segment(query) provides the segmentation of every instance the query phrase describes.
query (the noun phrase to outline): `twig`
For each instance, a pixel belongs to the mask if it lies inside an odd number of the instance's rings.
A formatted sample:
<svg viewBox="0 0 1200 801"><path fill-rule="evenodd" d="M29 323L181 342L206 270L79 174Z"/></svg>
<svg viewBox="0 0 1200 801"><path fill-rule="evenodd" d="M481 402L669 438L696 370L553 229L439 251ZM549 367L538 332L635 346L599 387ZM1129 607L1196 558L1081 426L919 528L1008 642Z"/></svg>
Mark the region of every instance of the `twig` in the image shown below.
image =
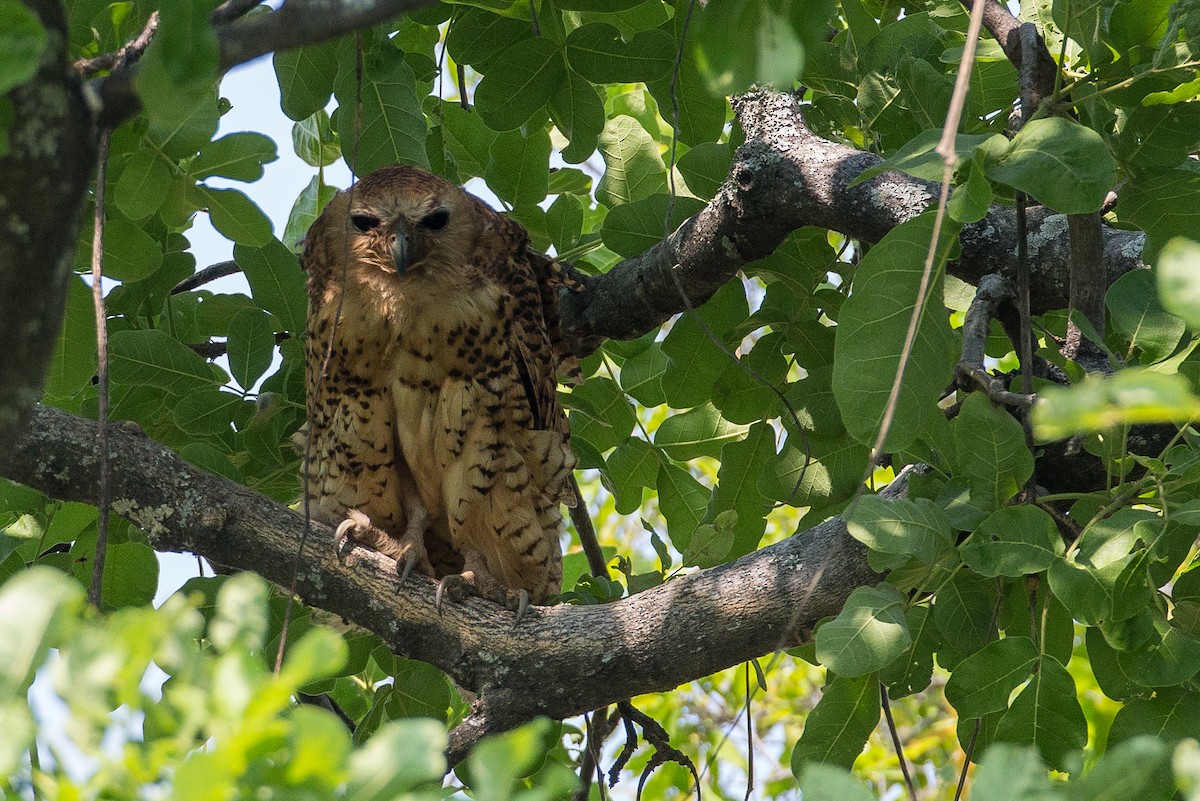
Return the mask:
<svg viewBox="0 0 1200 801"><path fill-rule="evenodd" d="M228 343L225 341L218 341L210 340L205 342L189 344L186 346L206 360L213 360L225 355L228 349ZM291 338L290 332L277 332L275 335L275 344L278 345L284 341Z"/></svg>
<svg viewBox="0 0 1200 801"><path fill-rule="evenodd" d="M123 46L118 50L88 59L77 59L72 66L81 77L89 77L100 72L120 69L138 61L154 35L159 23L159 11L154 11L148 19L146 24L137 37Z"/></svg>
<svg viewBox="0 0 1200 801"><path fill-rule="evenodd" d="M233 260L213 264L202 269L184 279L171 289L170 294L174 295L193 290L214 280L241 272L241 267Z"/></svg>
<svg viewBox="0 0 1200 801"><path fill-rule="evenodd" d="M98 521L98 533L89 594L89 598L94 607L101 610L101 594L106 555L111 497L110 454L108 436L109 392L107 318L102 284L107 162L112 129L101 129L98 141L97 160L97 173L94 203L91 277L96 329L98 366L97 372L99 476Z"/></svg>
<svg viewBox="0 0 1200 801"><path fill-rule="evenodd" d="M210 21L215 26L221 26L237 20L261 4L260 0L226 0L210 13Z"/></svg>
<svg viewBox="0 0 1200 801"><path fill-rule="evenodd" d="M892 712L886 686L879 681L881 704L884 713L888 731L891 737L908 794L911 801L917 801L917 795L915 785L912 778Z"/></svg>

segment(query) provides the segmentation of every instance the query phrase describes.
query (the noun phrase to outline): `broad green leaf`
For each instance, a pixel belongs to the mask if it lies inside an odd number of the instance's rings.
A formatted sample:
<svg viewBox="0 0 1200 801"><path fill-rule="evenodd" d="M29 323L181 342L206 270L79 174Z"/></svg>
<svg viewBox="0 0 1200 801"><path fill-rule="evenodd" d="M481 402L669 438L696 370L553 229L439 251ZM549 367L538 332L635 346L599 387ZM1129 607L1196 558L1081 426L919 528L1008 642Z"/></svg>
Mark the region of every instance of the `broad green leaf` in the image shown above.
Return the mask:
<svg viewBox="0 0 1200 801"><path fill-rule="evenodd" d="M216 34L209 20L209 4L186 0L163 0L160 4L161 21L155 35L156 42L161 44L162 60L167 73L173 83L183 89L196 89L208 86L217 78L219 48Z"/></svg>
<svg viewBox="0 0 1200 801"><path fill-rule="evenodd" d="M972 778L971 801L1013 801L1018 798L1024 801L1066 801L1049 778L1046 767L1039 757L1037 749L1027 745L1017 745L1001 742L986 750Z"/></svg>
<svg viewBox="0 0 1200 801"><path fill-rule="evenodd" d="M254 301L276 318L287 332L298 334L305 330L307 310L307 299L304 273L299 267L297 257L277 240L271 239L263 247L249 247L239 244L234 246L234 259L242 269L250 285Z"/></svg>
<svg viewBox="0 0 1200 801"><path fill-rule="evenodd" d="M991 577L1003 576L1013 578L1044 572L1060 560L1065 551L1064 544L1053 519L1043 510L1035 506L1022 505L1002 507L984 520L961 547L960 551L963 561L980 575Z"/></svg>
<svg viewBox="0 0 1200 801"><path fill-rule="evenodd" d="M636 424L635 414L629 402L616 384L609 378L594 376L581 385L575 388L569 397L571 405L576 411L572 417L574 434L595 446L601 453L624 442L632 432Z"/></svg>
<svg viewBox="0 0 1200 801"><path fill-rule="evenodd" d="M7 704L24 698L50 647L58 646L76 623L76 616L84 600L84 594L78 583L55 570L35 566L8 580L0 590L0 698Z"/></svg>
<svg viewBox="0 0 1200 801"><path fill-rule="evenodd" d="M934 652L938 650L940 641L929 607L924 605L910 605L905 613L906 624L913 642L909 649L881 672L880 678L887 685L890 697L896 699L921 692L931 685L934 664Z"/></svg>
<svg viewBox="0 0 1200 801"><path fill-rule="evenodd" d="M824 25L832 6L826 1L803 4L790 3L785 0L726 0L696 16L691 43L699 66L715 93L730 95L745 90L755 83L785 88L802 79L807 51L825 38Z"/></svg>
<svg viewBox="0 0 1200 801"><path fill-rule="evenodd" d="M729 510L737 511L737 519L730 558L737 558L757 548L765 530L765 516L771 507L770 501L759 491L759 480L767 460L775 454L775 442L774 429L764 421L752 425L745 439L730 442L721 449L721 466L718 473L718 483L714 490L706 518L710 523Z"/></svg>
<svg viewBox="0 0 1200 801"><path fill-rule="evenodd" d="M364 175L380 167L396 163L405 163L428 167L428 158L425 150L426 122L418 101L416 76L400 51L389 44L376 47L366 55L361 95L362 113L361 134L355 146L351 146L354 134L357 85L354 70L345 68L345 57L335 85L335 95L339 105L334 117L335 126L339 132L344 155L358 175Z"/></svg>
<svg viewBox="0 0 1200 801"><path fill-rule="evenodd" d="M159 565L154 550L145 544L133 542L108 544L101 586L101 600L107 609L143 606L150 603L154 598L158 587ZM88 560L78 564L77 576L81 582L91 582L92 562Z"/></svg>
<svg viewBox="0 0 1200 801"><path fill-rule="evenodd" d="M965 182L961 178L948 202L947 210L951 218L964 225L976 222L984 218L989 210L994 197L992 187L984 172L981 158L975 157L968 164Z"/></svg>
<svg viewBox="0 0 1200 801"><path fill-rule="evenodd" d="M640 508L642 503L643 488L653 489L656 485L660 462L657 449L646 441L638 438L631 438L625 443L617 447L606 461L606 484L613 493L615 508L619 514L632 514Z"/></svg>
<svg viewBox="0 0 1200 801"><path fill-rule="evenodd" d="M489 153L489 160L484 175L490 188L503 200L515 206L531 206L539 203L545 198L548 191L548 167L551 150L550 138L546 130L538 129L530 132L528 136L516 131L500 133L492 141Z"/></svg>
<svg viewBox="0 0 1200 801"><path fill-rule="evenodd" d="M627 42L623 40L617 28L605 23L590 23L577 28L568 35L565 44L565 55L572 69L584 78L596 84L614 83L649 82L663 77L672 69L676 47L672 36L664 31L656 29L640 32Z"/></svg>
<svg viewBox="0 0 1200 801"><path fill-rule="evenodd" d="M551 119L562 134L571 141L561 152L563 160L569 163L582 163L595 152L600 134L603 130L605 122L604 105L592 84L572 70L567 70L564 79L550 98L549 107Z"/></svg>
<svg viewBox="0 0 1200 801"><path fill-rule="evenodd" d="M1136 698L1128 702L1117 712L1110 729L1109 744L1121 743L1141 735L1149 735L1170 742L1185 738L1200 739L1200 697L1193 691L1173 688L1159 691L1151 698Z"/></svg>
<svg viewBox="0 0 1200 801"><path fill-rule="evenodd" d="M170 188L171 168L161 154L150 148L135 151L126 165L114 189L113 202L130 220L141 220L157 211L165 199Z"/></svg>
<svg viewBox="0 0 1200 801"><path fill-rule="evenodd" d="M897 170L918 178L940 181L943 177L945 162L943 158L936 150L943 133L940 127L922 132L881 163L864 171L854 178L849 186L855 186L890 170ZM954 148L960 162L970 161L975 151L984 142L992 139L1003 141L1003 137L997 134L972 135L957 134L954 139Z"/></svg>
<svg viewBox="0 0 1200 801"><path fill-rule="evenodd" d="M128 282L141 280L151 275L162 265L163 259L162 245L135 223L118 213L110 213L105 223L103 256L104 260L103 271L105 276Z"/></svg>
<svg viewBox="0 0 1200 801"><path fill-rule="evenodd" d="M200 389L216 388L214 369L192 350L163 331L156 329L118 331L111 335L109 342L110 374L113 385L131 387L142 386L164 391L172 395L181 396Z"/></svg>
<svg viewBox="0 0 1200 801"><path fill-rule="evenodd" d="M1187 237L1194 236L1200 223L1200 174L1190 169L1182 168L1171 170L1146 170L1135 176L1121 191L1117 207L1117 213L1121 221L1141 228L1148 236L1141 257L1148 263L1160 261L1160 252L1169 240L1178 236ZM1182 266L1194 257L1181 242L1179 251L1171 258ZM1177 306L1171 305L1169 296L1164 295L1164 305L1167 310L1194 321L1196 316L1195 311L1183 316Z"/></svg>
<svg viewBox="0 0 1200 801"><path fill-rule="evenodd" d="M324 208L336 194L336 189L321 182L319 175L315 175L297 198L289 215L283 238L283 244L288 249L294 251L299 249L308 230Z"/></svg>
<svg viewBox="0 0 1200 801"><path fill-rule="evenodd" d="M873 446L890 395L913 310L932 233L933 216L927 213L892 230L866 254L855 275L854 289L841 310L835 341L833 388L846 429L862 443ZM943 308L940 271L956 238L955 226L944 226L934 265L935 273L929 286L884 449L892 452L904 449L925 432L930 415L940 416L936 400L949 381L960 352L957 335L951 331Z"/></svg>
<svg viewBox="0 0 1200 801"><path fill-rule="evenodd" d="M1200 640L1181 631L1160 615L1155 615L1154 622L1157 634L1146 647L1131 651L1118 653L1118 660L1124 673L1136 677L1140 685L1152 688L1164 688L1184 684L1200 673Z"/></svg>
<svg viewBox="0 0 1200 801"><path fill-rule="evenodd" d="M790 435L787 443L779 455L772 458L764 469L761 489L770 499L797 507L808 506L820 508L843 501L851 497L861 484L868 457L868 448L846 434L842 433L828 437L815 434L802 438L798 435ZM806 462L806 451L811 458Z"/></svg>
<svg viewBox="0 0 1200 801"><path fill-rule="evenodd" d="M270 365L274 352L275 341L273 324L266 312L253 308L247 308L236 315L230 324L227 351L232 376L244 390L250 390Z"/></svg>
<svg viewBox="0 0 1200 801"><path fill-rule="evenodd" d="M712 401L726 419L735 424L748 424L775 417L783 412L779 387L785 386L789 363L783 352L783 336L774 332L768 332L759 337L748 352L744 351L735 359L730 359L712 389Z"/></svg>
<svg viewBox="0 0 1200 801"><path fill-rule="evenodd" d="M520 41L506 48L477 86L475 107L484 123L494 131L510 131L528 123L545 108L565 78L566 68L559 46L546 38L539 37Z"/></svg>
<svg viewBox="0 0 1200 801"><path fill-rule="evenodd" d="M1031 196L1044 205L1065 214L1085 214L1098 210L1116 180L1115 165L1104 139L1097 133L1075 121L1059 116L1033 120L1023 127L1000 156L986 167L989 176Z"/></svg>
<svg viewBox="0 0 1200 801"><path fill-rule="evenodd" d="M714 567L736 558L737 554L731 554L737 533L738 513L733 510L727 510L718 514L712 522L703 523L696 528L682 556L682 564L686 566L692 565L704 568Z"/></svg>
<svg viewBox="0 0 1200 801"><path fill-rule="evenodd" d="M741 438L748 429L743 426L736 426L723 419L718 411L708 403L685 412L669 415L654 432L654 442L669 457L678 461L685 461L702 456L719 457L724 445Z"/></svg>
<svg viewBox="0 0 1200 801"><path fill-rule="evenodd" d="M696 54L685 46L678 72L678 78L674 83L674 102L672 98L672 78L666 76L648 83L647 88L674 123L674 104L678 102L678 135L680 142L690 146L713 142L721 137L726 121L729 103L723 93L712 91L701 73ZM683 15L677 15L675 19L676 37L681 39L680 28Z"/></svg>
<svg viewBox="0 0 1200 801"><path fill-rule="evenodd" d="M853 678L836 676L826 686L819 701L806 718L804 730L792 753L791 762L793 774L799 776L809 763L824 763L849 769L862 751L870 734L880 722L880 693L878 681L872 674Z"/></svg>
<svg viewBox="0 0 1200 801"><path fill-rule="evenodd" d="M1038 748L1043 759L1054 769L1069 772L1071 754L1085 746L1088 738L1087 722L1079 702L1074 679L1056 659L1047 655L1042 657L1038 670L1017 697L1001 719L996 734L997 741L1017 743L1033 742Z"/></svg>
<svg viewBox="0 0 1200 801"><path fill-rule="evenodd" d="M1085 50L1093 67L1099 67L1113 59L1113 54L1103 40L1105 32L1106 21L1114 6L1118 5L1118 0L1055 0L1051 4L1053 21L1060 31L1066 34Z"/></svg>
<svg viewBox="0 0 1200 801"><path fill-rule="evenodd" d="M560 254L570 249L579 243L584 220L584 209L578 198L571 194L560 194L546 211L546 225L552 243Z"/></svg>
<svg viewBox="0 0 1200 801"><path fill-rule="evenodd" d="M1181 103L1170 105L1138 106L1130 111L1116 144L1116 152L1119 159L1137 168L1170 168L1178 166L1188 155L1200 148L1200 103Z"/></svg>
<svg viewBox="0 0 1200 801"><path fill-rule="evenodd" d="M46 32L39 19L28 6L16 0L1 0L0 5L0 95L32 78L37 69L40 57L47 41Z"/></svg>
<svg viewBox="0 0 1200 801"><path fill-rule="evenodd" d="M1117 426L1165 422L1185 423L1200 416L1200 398L1195 394L1189 381L1180 374L1166 374L1143 368L1126 368L1110 378L1089 377L1070 388L1049 387L1041 393L1040 401L1033 409L1033 423L1037 439L1043 442L1056 440L1083 433L1107 431Z"/></svg>
<svg viewBox="0 0 1200 801"><path fill-rule="evenodd" d="M1068 797L1073 801L1123 801L1136 798L1140 801L1167 801L1175 796L1175 786L1171 778L1171 751L1165 743L1150 736L1140 736L1121 743L1108 750L1089 772L1068 786Z"/></svg>
<svg viewBox="0 0 1200 801"><path fill-rule="evenodd" d="M680 157L677 165L680 173L684 178L689 189L701 198L710 198L714 196L727 177L731 162L731 152L729 144L705 142L690 149Z"/></svg>
<svg viewBox="0 0 1200 801"><path fill-rule="evenodd" d="M276 51L272 56L273 64L280 90L282 111L290 118L297 121L304 120L326 108L334 87L334 82L338 72L337 42L330 42Z"/></svg>
<svg viewBox="0 0 1200 801"><path fill-rule="evenodd" d="M148 135L169 158L180 159L193 156L210 140L217 130L219 117L215 86L210 83L193 89L181 89L168 75L164 63L163 42L156 37L139 62L139 69L135 77L135 87L144 106L149 123Z"/></svg>
<svg viewBox="0 0 1200 801"><path fill-rule="evenodd" d="M407 719L387 722L379 728L364 746L354 752L349 759L350 778L347 784L347 796L358 801L390 801L422 785L440 783L446 770L444 753L447 743L447 732L444 725L436 721L424 719Z"/></svg>
<svg viewBox="0 0 1200 801"><path fill-rule="evenodd" d="M938 592L934 608L934 621L945 642L955 651L968 656L978 651L994 638L995 634L992 622L995 594L993 581L963 571L956 574L953 579Z"/></svg>
<svg viewBox="0 0 1200 801"><path fill-rule="evenodd" d="M995 407L983 393L972 393L963 404L959 415L953 422L953 434L956 447L959 472L966 477L971 488L972 501L982 509L995 509L1017 493L1033 471L1033 458L1025 443L1024 434L1019 422L1005 411Z"/></svg>
<svg viewBox="0 0 1200 801"><path fill-rule="evenodd" d="M912 500L906 498L886 499L876 495L864 495L857 498L844 515L844 521L851 536L875 550L885 553L911 555L925 564L932 564L939 553L953 541L948 522L940 508L931 501L923 498Z"/></svg>
<svg viewBox="0 0 1200 801"><path fill-rule="evenodd" d="M232 430L232 422L236 409L246 402L242 397L231 393L214 390L205 390L190 393L182 398L173 408L173 416L177 426L187 433L199 436L212 436L227 433Z"/></svg>
<svg viewBox="0 0 1200 801"><path fill-rule="evenodd" d="M950 676L945 689L946 699L956 710L961 719L978 718L988 713L1006 710L1012 691L1029 679L1038 664L1039 653L1029 638L1011 636L990 643L958 664Z"/></svg>
<svg viewBox="0 0 1200 801"><path fill-rule="evenodd" d="M696 528L705 515L711 493L687 471L673 464L662 464L659 470L656 483L659 499L659 507L667 523L668 534L676 550L686 550Z"/></svg>
<svg viewBox="0 0 1200 801"><path fill-rule="evenodd" d="M71 395L90 384L91 377L95 374L97 362L96 337L96 322L91 288L78 277L74 277L69 280L66 311L63 327L56 342L47 373L45 392L48 399L61 398Z"/></svg>
<svg viewBox="0 0 1200 801"><path fill-rule="evenodd" d="M294 124L292 128L293 149L305 162L315 167L328 166L341 157L341 149L331 129L329 115L322 109L312 115Z"/></svg>
<svg viewBox="0 0 1200 801"><path fill-rule="evenodd" d="M864 786L860 781L845 770L817 762L812 762L803 767L798 777L802 794L805 801L873 801L877 797Z"/></svg>
<svg viewBox="0 0 1200 801"><path fill-rule="evenodd" d="M1105 300L1113 328L1121 334L1130 345L1141 350L1143 363L1153 363L1163 360L1173 353L1184 335L1186 327L1183 319L1165 311L1159 300L1159 291L1155 284L1155 276L1146 270L1134 270L1122 276L1109 287ZM1159 281L1165 281L1161 266L1165 260L1179 252L1173 248L1160 257ZM1177 303L1174 296L1163 291L1163 298L1172 298L1171 303ZM1191 281L1190 274L1185 280Z"/></svg>
<svg viewBox="0 0 1200 801"><path fill-rule="evenodd" d="M262 134L247 132L240 132L227 135L206 144L191 164L190 172L198 181L214 175L246 182L253 182L262 177L264 170L263 165L278 159L275 142Z"/></svg>
<svg viewBox="0 0 1200 801"><path fill-rule="evenodd" d="M855 677L873 673L883 668L905 652L912 642L904 615L905 595L885 583L872 587L859 587L853 591L837 617L821 625L816 634L817 657L823 665L840 677Z"/></svg>
<svg viewBox="0 0 1200 801"><path fill-rule="evenodd" d="M1169 241L1163 249L1157 262L1158 290L1164 307L1171 313L1183 319L1190 328L1200 331L1200 243L1189 239L1176 238Z"/></svg>
<svg viewBox="0 0 1200 801"><path fill-rule="evenodd" d="M481 8L466 8L455 19L446 38L446 47L456 62L470 65L486 73L497 58L510 46L518 42L533 38L533 30L529 23L492 13Z"/></svg>
<svg viewBox="0 0 1200 801"><path fill-rule="evenodd" d="M199 200L206 207L213 225L219 232L240 246L261 247L268 244L272 238L272 225L269 219L253 201L240 191L232 189L217 189L198 184L195 190Z"/></svg>
<svg viewBox="0 0 1200 801"><path fill-rule="evenodd" d="M216 601L216 614L208 628L209 640L218 651L225 652L239 647L249 650L261 648L266 639L268 630L267 605L270 590L262 579L251 573L239 573L230 577L219 585Z"/></svg>
<svg viewBox="0 0 1200 801"><path fill-rule="evenodd" d="M664 385L667 403L674 408L690 408L704 404L711 399L713 385L730 362L729 348L713 342L712 336L721 337L733 327L747 318L748 308L744 286L739 281L730 281L723 286L696 312L707 325L703 328L692 313L676 318L662 344L662 350L672 360L664 375Z"/></svg>
<svg viewBox="0 0 1200 801"><path fill-rule="evenodd" d="M627 258L639 255L663 240L665 231L671 233L686 219L699 211L704 204L692 198L676 197L673 204L668 194L657 193L641 199L616 206L605 217L600 233L605 245L619 255ZM669 206L671 211L669 224L664 225Z"/></svg>
<svg viewBox="0 0 1200 801"><path fill-rule="evenodd" d="M663 190L666 184L666 168L657 144L636 119L626 115L619 115L608 120L599 139L599 148L607 167L596 191L597 199L610 208L645 198Z"/></svg>

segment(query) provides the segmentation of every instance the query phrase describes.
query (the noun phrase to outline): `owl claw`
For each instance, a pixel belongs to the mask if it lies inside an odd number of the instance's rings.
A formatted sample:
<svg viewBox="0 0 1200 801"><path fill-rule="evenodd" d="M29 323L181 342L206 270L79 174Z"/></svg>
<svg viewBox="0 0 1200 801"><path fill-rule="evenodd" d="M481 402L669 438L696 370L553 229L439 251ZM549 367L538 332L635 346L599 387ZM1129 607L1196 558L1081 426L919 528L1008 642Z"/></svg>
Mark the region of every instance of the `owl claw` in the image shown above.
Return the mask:
<svg viewBox="0 0 1200 801"><path fill-rule="evenodd" d="M412 573L418 561L418 554L415 548L409 548L402 560L397 560L397 571L400 577L400 583L404 584L408 579Z"/></svg>
<svg viewBox="0 0 1200 801"><path fill-rule="evenodd" d="M474 583L472 578L462 574L452 574L444 577L438 583L435 598L435 608L440 614L445 597L449 596L454 603L461 603L474 588Z"/></svg>
<svg viewBox="0 0 1200 801"><path fill-rule="evenodd" d="M530 604L529 595L528 591L522 588L516 591L510 591L508 600L508 604L511 609L515 602L516 607L513 611L515 612L514 628L519 626Z"/></svg>

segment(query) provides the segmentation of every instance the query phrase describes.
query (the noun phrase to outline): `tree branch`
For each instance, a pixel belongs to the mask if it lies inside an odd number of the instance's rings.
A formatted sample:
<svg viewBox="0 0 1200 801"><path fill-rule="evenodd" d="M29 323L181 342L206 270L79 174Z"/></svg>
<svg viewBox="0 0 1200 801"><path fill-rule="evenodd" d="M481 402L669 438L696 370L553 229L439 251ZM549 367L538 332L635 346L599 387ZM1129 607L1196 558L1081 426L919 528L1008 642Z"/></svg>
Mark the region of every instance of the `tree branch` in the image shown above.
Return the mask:
<svg viewBox="0 0 1200 801"><path fill-rule="evenodd" d="M11 106L11 127L8 131L9 151L0 161L0 321L0 451L6 450L21 430L33 406L39 400L63 319L67 286L72 273L80 214L87 198L87 184L95 163L95 138L90 115L78 77L67 67L66 22L58 0L30 0L28 4L50 33L36 73L29 81L10 90L6 96Z"/></svg>
<svg viewBox="0 0 1200 801"><path fill-rule="evenodd" d="M821 138L809 130L796 96L758 88L733 100L734 108L748 141L738 150L729 174L716 196L697 214L683 223L669 239L594 280L585 292L561 295L564 324L577 354L592 352L604 338L631 339L642 335L685 308L668 270L674 269L694 305L700 305L749 261L771 254L791 232L806 225L827 228L868 243L875 243L894 227L919 215L936 201L938 184L892 171L850 188L856 176L882 162L879 157ZM1029 212L1032 311L1039 314L1068 304L1070 249L1066 216L1037 207ZM1015 217L1013 208L994 204L983 220L965 227L960 237L960 257L947 267L950 273L972 284L988 273L1016 274ZM1101 232L1102 264L1106 287L1127 271L1144 267L1140 259L1145 234L1105 227Z"/></svg>
<svg viewBox="0 0 1200 801"><path fill-rule="evenodd" d="M459 759L479 737L512 727L538 714L560 719L636 695L664 690L806 639L819 620L838 611L853 588L881 580L866 564L865 548L849 536L838 517L729 564L671 580L664 585L609 605L531 607L516 631L512 614L480 598L445 606L440 614L434 608L435 584L418 575L399 585L392 560L358 546L341 562L334 553L331 528L317 523L305 539L303 516L243 486L196 469L131 426L115 425L111 431L113 509L143 530L154 549L201 554L219 564L252 570L280 585L289 585L296 553L302 553L296 589L305 602L341 616L379 635L394 652L433 664L479 696L471 715L451 739L450 757ZM95 423L49 407L37 407L26 436L10 451L0 453L0 475L61 499L95 503L99 468ZM887 490L895 496L904 490L903 479Z"/></svg>

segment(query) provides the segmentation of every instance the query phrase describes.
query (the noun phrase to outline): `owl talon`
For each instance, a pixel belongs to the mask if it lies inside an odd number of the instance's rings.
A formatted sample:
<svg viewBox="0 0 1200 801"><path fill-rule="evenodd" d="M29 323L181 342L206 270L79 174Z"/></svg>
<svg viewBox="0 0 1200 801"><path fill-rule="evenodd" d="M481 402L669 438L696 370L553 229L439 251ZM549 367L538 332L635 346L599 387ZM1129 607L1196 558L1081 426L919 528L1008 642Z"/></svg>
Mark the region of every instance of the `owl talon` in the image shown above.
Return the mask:
<svg viewBox="0 0 1200 801"><path fill-rule="evenodd" d="M474 589L474 578L461 574L452 574L444 577L438 583L435 598L435 608L440 614L445 597L449 596L454 603L461 603Z"/></svg>
<svg viewBox="0 0 1200 801"><path fill-rule="evenodd" d="M415 548L409 548L402 560L397 560L397 571L400 577L400 583L404 584L408 579L412 573L418 561L418 554Z"/></svg>

